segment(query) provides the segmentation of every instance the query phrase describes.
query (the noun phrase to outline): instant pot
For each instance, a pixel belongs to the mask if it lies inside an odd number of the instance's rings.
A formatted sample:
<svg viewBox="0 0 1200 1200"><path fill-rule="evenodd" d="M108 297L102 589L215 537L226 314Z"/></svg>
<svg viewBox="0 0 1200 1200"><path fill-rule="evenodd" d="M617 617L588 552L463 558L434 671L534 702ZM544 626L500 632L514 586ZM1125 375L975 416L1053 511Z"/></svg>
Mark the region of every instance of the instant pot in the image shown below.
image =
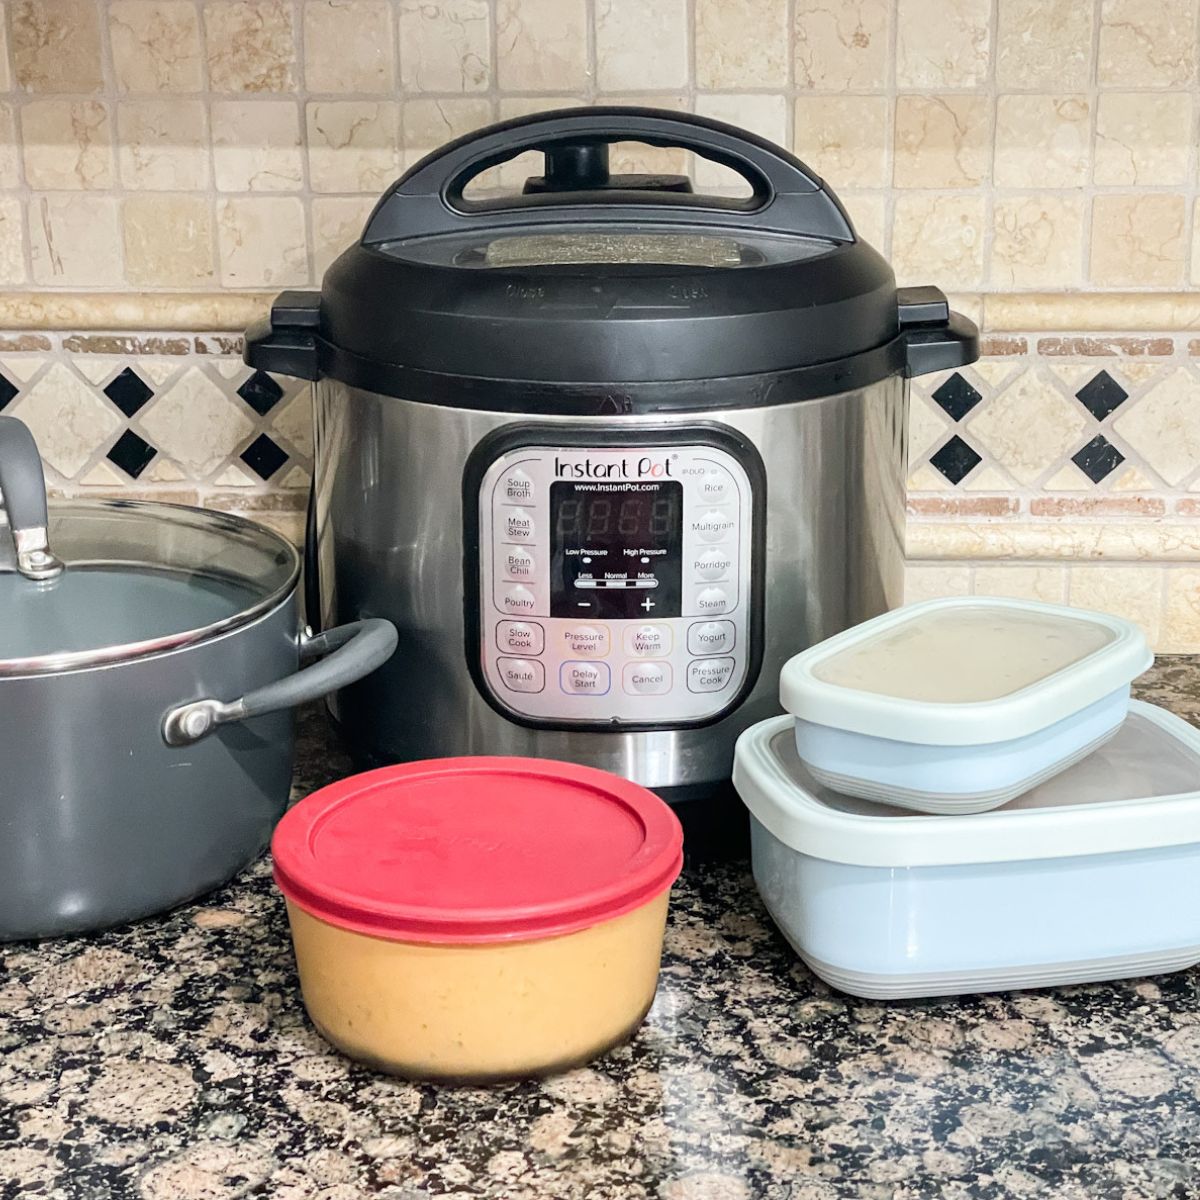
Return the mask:
<svg viewBox="0 0 1200 1200"><path fill-rule="evenodd" d="M907 377L974 361L978 334L935 287L897 288L889 264L858 236L834 192L793 155L746 131L691 115L633 107L565 110L497 124L450 143L413 166L379 201L360 238L327 272L320 292L285 292L246 340L248 364L314 381L315 471L308 535L310 619L325 625L385 616L400 630L400 650L384 668L333 695L330 708L352 750L366 763L481 753L552 757L605 768L654 789L674 804L710 799L729 779L736 736L778 710L778 671L789 656L900 601L902 580ZM682 148L736 171L748 195L696 195L686 177L609 174L609 147L623 141ZM491 168L525 151L542 151L546 169L515 196L470 186Z"/></svg>

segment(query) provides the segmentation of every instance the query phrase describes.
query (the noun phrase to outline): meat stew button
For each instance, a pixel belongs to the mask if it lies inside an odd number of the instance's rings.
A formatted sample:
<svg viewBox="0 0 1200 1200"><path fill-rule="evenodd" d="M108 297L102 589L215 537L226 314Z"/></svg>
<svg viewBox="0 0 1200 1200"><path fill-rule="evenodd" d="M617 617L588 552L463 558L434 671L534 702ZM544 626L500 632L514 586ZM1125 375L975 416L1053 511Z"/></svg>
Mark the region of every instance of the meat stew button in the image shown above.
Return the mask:
<svg viewBox="0 0 1200 1200"><path fill-rule="evenodd" d="M543 691L545 684L544 668L540 662L528 660L501 657L496 661L504 684L510 691L533 693Z"/></svg>
<svg viewBox="0 0 1200 1200"><path fill-rule="evenodd" d="M732 677L735 663L732 657L704 659L691 662L688 667L687 686L691 692L715 692L723 690L729 683Z"/></svg>

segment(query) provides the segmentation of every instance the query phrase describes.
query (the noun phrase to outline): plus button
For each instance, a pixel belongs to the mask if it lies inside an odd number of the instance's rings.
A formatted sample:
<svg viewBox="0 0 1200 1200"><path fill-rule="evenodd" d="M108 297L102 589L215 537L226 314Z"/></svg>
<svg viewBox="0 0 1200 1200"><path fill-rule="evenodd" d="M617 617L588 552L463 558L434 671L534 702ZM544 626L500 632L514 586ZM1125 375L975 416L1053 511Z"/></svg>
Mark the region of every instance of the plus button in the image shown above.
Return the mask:
<svg viewBox="0 0 1200 1200"><path fill-rule="evenodd" d="M655 606L655 602L648 598L647 598L639 605L648 613Z"/></svg>

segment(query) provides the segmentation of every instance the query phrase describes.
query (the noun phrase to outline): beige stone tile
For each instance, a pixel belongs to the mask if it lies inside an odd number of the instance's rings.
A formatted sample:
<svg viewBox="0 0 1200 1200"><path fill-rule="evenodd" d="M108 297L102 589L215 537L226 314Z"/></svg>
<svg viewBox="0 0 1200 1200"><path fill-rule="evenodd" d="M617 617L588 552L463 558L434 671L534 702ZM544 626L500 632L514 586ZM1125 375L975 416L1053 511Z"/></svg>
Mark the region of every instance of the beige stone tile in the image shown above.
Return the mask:
<svg viewBox="0 0 1200 1200"><path fill-rule="evenodd" d="M608 92L636 90L650 86L666 88L686 86L688 79L688 30L685 0L595 0L595 28L598 88Z"/></svg>
<svg viewBox="0 0 1200 1200"><path fill-rule="evenodd" d="M1035 368L1027 371L987 403L979 405L966 421L969 442L987 451L1021 484L1030 485L1075 448L1086 427L1081 407L1058 391L1048 373Z"/></svg>
<svg viewBox="0 0 1200 1200"><path fill-rule="evenodd" d="M200 92L204 86L203 58L196 6L189 0L111 0L106 8L115 82L120 92Z"/></svg>
<svg viewBox="0 0 1200 1200"><path fill-rule="evenodd" d="M111 196L58 193L32 196L29 205L29 232L34 282L45 285L78 287L97 286L119 286L122 277L120 253L119 201Z"/></svg>
<svg viewBox="0 0 1200 1200"><path fill-rule="evenodd" d="M309 273L304 207L297 197L250 197L221 199L217 205L217 228L220 280L225 287L281 287L308 283Z"/></svg>
<svg viewBox="0 0 1200 1200"><path fill-rule="evenodd" d="M476 179L475 190L519 190L527 177L542 174L544 162L541 154L526 152L482 174ZM542 96L502 96L498 102L498 119L504 120L587 103L582 95L546 95Z"/></svg>
<svg viewBox="0 0 1200 1200"><path fill-rule="evenodd" d="M290 92L295 88L296 47L291 4L283 0L206 0L204 7L205 51L212 91L229 93Z"/></svg>
<svg viewBox="0 0 1200 1200"><path fill-rule="evenodd" d="M9 53L7 29L8 23L6 12L6 5L0 0L0 91L9 91L12 86L12 78L9 66Z"/></svg>
<svg viewBox="0 0 1200 1200"><path fill-rule="evenodd" d="M21 183L21 173L20 158L21 143L16 132L16 120L12 105L0 101L0 188L7 189L19 187Z"/></svg>
<svg viewBox="0 0 1200 1200"><path fill-rule="evenodd" d="M481 97L452 97L443 99L419 99L407 101L403 110L403 124L404 166L411 165L430 152L449 141L488 124L493 120L490 101Z"/></svg>
<svg viewBox="0 0 1200 1200"><path fill-rule="evenodd" d="M25 282L25 237L22 200L14 196L2 196L0 200L0 284L20 284Z"/></svg>
<svg viewBox="0 0 1200 1200"><path fill-rule="evenodd" d="M1200 653L1200 570L1193 568L1165 571L1166 585L1164 619L1160 641L1156 648L1165 653Z"/></svg>
<svg viewBox="0 0 1200 1200"><path fill-rule="evenodd" d="M610 145L610 168L613 173L653 173L690 174L690 159L687 151L674 147L654 147L640 142L623 142ZM690 102L684 94L632 94L620 93L604 97L605 104L651 107L683 112L690 111Z"/></svg>
<svg viewBox="0 0 1200 1200"><path fill-rule="evenodd" d="M393 28L392 7L388 0L306 0L303 10L305 85L309 92L326 93L350 92L383 93L393 90L395 77L396 36Z"/></svg>
<svg viewBox="0 0 1200 1200"><path fill-rule="evenodd" d="M144 410L139 419L156 446L182 465L194 480L213 474L253 431L254 426L236 401L230 399L200 368L192 367L169 389ZM287 205L299 202L284 198L247 200L256 205Z"/></svg>
<svg viewBox="0 0 1200 1200"><path fill-rule="evenodd" d="M898 281L903 285L935 282L944 289L976 287L982 279L984 234L986 222L984 199L977 195L915 192L898 194L894 205L891 257Z"/></svg>
<svg viewBox="0 0 1200 1200"><path fill-rule="evenodd" d="M376 197L364 196L360 197L316 197L311 201L314 270L316 276L319 280L335 259L360 238L369 215L376 201Z"/></svg>
<svg viewBox="0 0 1200 1200"><path fill-rule="evenodd" d="M901 88L968 88L980 86L988 76L990 45L990 0L897 0L896 84Z"/></svg>
<svg viewBox="0 0 1200 1200"><path fill-rule="evenodd" d="M881 192L858 192L838 187L838 194L844 205L859 238L865 241L877 250L887 255L890 231L887 215L886 195Z"/></svg>
<svg viewBox="0 0 1200 1200"><path fill-rule="evenodd" d="M214 101L211 112L214 174L217 190L266 192L299 190L302 185L303 172L298 104L291 100L252 100L248 101Z"/></svg>
<svg viewBox="0 0 1200 1200"><path fill-rule="evenodd" d="M1014 481L999 468L990 464L984 464L972 472L959 486L964 492L995 493L1007 494L1015 489Z"/></svg>
<svg viewBox="0 0 1200 1200"><path fill-rule="evenodd" d="M29 427L36 440L43 459L56 471L68 479L75 476L85 465L98 446L112 437L120 426L120 420L83 380L62 363L53 363L42 377L23 393L9 410ZM96 198L72 197L73 202L87 201L94 202Z"/></svg>
<svg viewBox="0 0 1200 1200"><path fill-rule="evenodd" d="M1084 238L1084 200L1072 194L1039 193L997 197L994 202L990 276L990 284L995 288L1058 287L1071 286L1080 283Z"/></svg>
<svg viewBox="0 0 1200 1200"><path fill-rule="evenodd" d="M1157 643L1162 623L1163 569L1157 566L1133 566L1106 564L1083 564L1069 567L1068 595L1071 606L1112 614L1134 622L1142 628L1152 646Z"/></svg>
<svg viewBox="0 0 1200 1200"><path fill-rule="evenodd" d="M781 95L745 94L718 94L709 93L699 95L696 100L696 112L746 129L782 146L786 142L787 100ZM717 191L732 190L749 191L745 181L733 171L707 159L697 157L694 164L694 179L700 187Z"/></svg>
<svg viewBox="0 0 1200 1200"><path fill-rule="evenodd" d="M839 0L838 4L823 0L795 0L793 43L795 80L798 87L816 90L882 91L887 85L889 48L888 43L893 9L892 0Z"/></svg>
<svg viewBox="0 0 1200 1200"><path fill-rule="evenodd" d="M551 91L585 87L588 81L587 52L587 12L585 0L497 0L495 33L498 80L501 89L516 92Z"/></svg>
<svg viewBox="0 0 1200 1200"><path fill-rule="evenodd" d="M971 568L966 564L932 565L909 563L905 570L904 602L908 604L947 597L969 595L971 590Z"/></svg>
<svg viewBox="0 0 1200 1200"><path fill-rule="evenodd" d="M1194 284L1200 284L1200 199L1196 200L1193 210L1192 237L1191 280Z"/></svg>
<svg viewBox="0 0 1200 1200"><path fill-rule="evenodd" d="M271 429L287 442L292 450L310 459L313 453L313 419L310 389L304 388L271 414Z"/></svg>
<svg viewBox="0 0 1200 1200"><path fill-rule="evenodd" d="M214 280L214 237L212 203L207 196L148 194L127 196L122 203L125 279L130 284L160 287L203 287Z"/></svg>
<svg viewBox="0 0 1200 1200"><path fill-rule="evenodd" d="M1200 466L1200 377L1183 367L1178 367L1147 391L1141 398L1122 406L1112 424L1119 436L1172 486L1178 486Z"/></svg>
<svg viewBox="0 0 1200 1200"><path fill-rule="evenodd" d="M1067 572L1065 568L1057 566L1014 565L979 565L974 568L973 591L974 595L1034 600L1046 603L1062 603L1066 598Z"/></svg>
<svg viewBox="0 0 1200 1200"><path fill-rule="evenodd" d="M15 78L18 85L30 92L83 93L101 91L103 86L99 16L103 8L91 0L10 0L11 50Z"/></svg>
<svg viewBox="0 0 1200 1200"><path fill-rule="evenodd" d="M105 105L96 100L31 100L21 108L21 140L26 180L32 188L57 190L102 189L111 187L114 181L112 140L109 114Z"/></svg>
<svg viewBox="0 0 1200 1200"><path fill-rule="evenodd" d="M840 193L843 188L885 186L888 133L888 98L881 96L841 96L803 95L795 101L794 151L821 175L833 181Z"/></svg>
<svg viewBox="0 0 1200 1200"><path fill-rule="evenodd" d="M998 0L996 74L999 87L1068 89L1085 87L1090 83L1093 34L1093 5L1075 0Z"/></svg>
<svg viewBox="0 0 1200 1200"><path fill-rule="evenodd" d="M309 178L310 187L316 192L380 192L396 179L400 172L400 110L398 104L390 101L318 101L309 103L306 108Z"/></svg>
<svg viewBox="0 0 1200 1200"><path fill-rule="evenodd" d="M426 0L399 0L400 74L402 84L406 89L425 92L470 92L487 90L491 75L490 23L487 0L442 0L437 4Z"/></svg>
<svg viewBox="0 0 1200 1200"><path fill-rule="evenodd" d="M910 399L909 419L908 456L909 469L913 470L946 435L950 424L942 410L934 403L922 396L913 394Z"/></svg>
<svg viewBox="0 0 1200 1200"><path fill-rule="evenodd" d="M1094 197L1092 218L1090 276L1092 283L1107 286L1172 286L1183 282L1186 237L1186 204L1183 196L1158 193L1139 194L1102 194Z"/></svg>
<svg viewBox="0 0 1200 1200"><path fill-rule="evenodd" d="M1000 187L1037 187L1061 188L1082 186L1087 183L1091 144L1091 114L1088 97L1080 95L1017 94L998 96L997 103L995 138L994 183Z"/></svg>
<svg viewBox="0 0 1200 1200"><path fill-rule="evenodd" d="M1187 181L1190 154L1195 138L1193 127L1194 97L1189 93L1128 93L1110 92L1100 94L1098 101L1094 169L1094 181L1100 185L1181 184Z"/></svg>
<svg viewBox="0 0 1200 1200"><path fill-rule="evenodd" d="M992 145L990 101L983 96L943 95L901 95L896 98L894 182L896 186L910 188L973 187L985 180L989 172Z"/></svg>
<svg viewBox="0 0 1200 1200"><path fill-rule="evenodd" d="M1191 0L1102 0L1098 49L1098 80L1101 85L1165 87L1188 85L1195 81L1197 56L1197 4Z"/></svg>
<svg viewBox="0 0 1200 1200"><path fill-rule="evenodd" d="M173 191L206 189L209 185L209 139L205 106L201 100L169 99L119 102L117 113L118 161L122 185L128 189Z"/></svg>
<svg viewBox="0 0 1200 1200"><path fill-rule="evenodd" d="M945 492L953 490L953 485L939 472L927 463L922 463L909 476L906 482L906 489L910 496L914 493Z"/></svg>
<svg viewBox="0 0 1200 1200"><path fill-rule="evenodd" d="M695 0L694 30L696 86L706 89L756 88L765 89L787 86L789 37L786 0Z"/></svg>
<svg viewBox="0 0 1200 1200"><path fill-rule="evenodd" d="M1041 484L1042 489L1049 492L1073 491L1090 491L1094 486L1091 480L1086 477L1072 462L1067 462L1058 471L1054 473Z"/></svg>

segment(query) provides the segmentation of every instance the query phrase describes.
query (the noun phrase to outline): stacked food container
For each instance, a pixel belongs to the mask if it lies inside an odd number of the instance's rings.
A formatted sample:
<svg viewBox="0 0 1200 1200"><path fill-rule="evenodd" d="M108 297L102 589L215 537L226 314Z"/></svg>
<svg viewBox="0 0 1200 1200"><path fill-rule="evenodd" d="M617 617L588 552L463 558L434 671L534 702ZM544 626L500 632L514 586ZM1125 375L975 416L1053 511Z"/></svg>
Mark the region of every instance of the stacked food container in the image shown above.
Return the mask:
<svg viewBox="0 0 1200 1200"><path fill-rule="evenodd" d="M1109 615L1008 599L958 598L908 606L849 630L792 658L781 673L781 701L789 715L761 722L741 735L733 780L750 813L754 878L764 902L785 937L818 976L844 992L876 998L915 997L1061 984L1164 972L1200 962L1200 732L1162 709L1130 700L1130 684L1153 660L1137 626Z"/></svg>

